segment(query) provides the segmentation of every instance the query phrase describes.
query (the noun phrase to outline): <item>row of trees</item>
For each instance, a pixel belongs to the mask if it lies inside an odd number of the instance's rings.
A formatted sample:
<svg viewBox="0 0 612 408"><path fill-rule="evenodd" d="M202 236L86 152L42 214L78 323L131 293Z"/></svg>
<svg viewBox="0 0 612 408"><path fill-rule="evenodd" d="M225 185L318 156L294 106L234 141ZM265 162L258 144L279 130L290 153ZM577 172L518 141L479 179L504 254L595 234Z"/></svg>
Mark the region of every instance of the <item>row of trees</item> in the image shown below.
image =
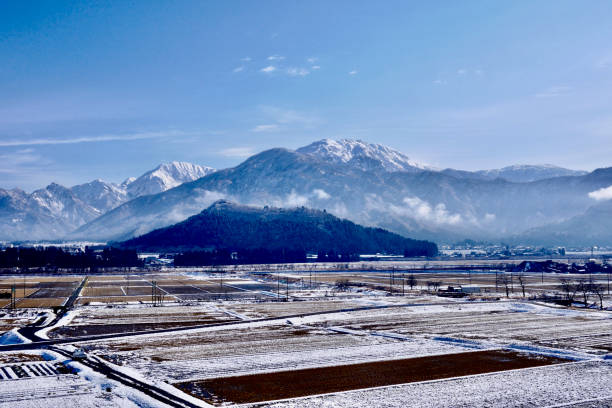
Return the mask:
<svg viewBox="0 0 612 408"><path fill-rule="evenodd" d="M101 250L96 251L91 248L86 247L84 251L78 250L72 252L58 247L46 247L42 248L32 247L13 247L0 250L0 268L12 268L16 267L23 268L48 267L55 268L81 268L104 267L129 267L142 266L143 262L138 257L136 251L132 250L127 250L110 247L106 247Z"/></svg>
<svg viewBox="0 0 612 408"><path fill-rule="evenodd" d="M591 277L587 278L581 278L577 279L563 278L560 279L560 287L569 306L574 302L576 298L582 298L585 308L588 307L589 298L593 296L597 297L600 305L600 309L603 309L603 299L606 289L603 285L599 284Z"/></svg>
<svg viewBox="0 0 612 408"><path fill-rule="evenodd" d="M274 250L263 248L258 249L244 249L232 251L227 249L222 249L206 251L190 251L175 255L174 262L174 266L196 266L219 265L246 264L290 263L297 262L306 262L307 258L305 251L301 250L280 249Z"/></svg>

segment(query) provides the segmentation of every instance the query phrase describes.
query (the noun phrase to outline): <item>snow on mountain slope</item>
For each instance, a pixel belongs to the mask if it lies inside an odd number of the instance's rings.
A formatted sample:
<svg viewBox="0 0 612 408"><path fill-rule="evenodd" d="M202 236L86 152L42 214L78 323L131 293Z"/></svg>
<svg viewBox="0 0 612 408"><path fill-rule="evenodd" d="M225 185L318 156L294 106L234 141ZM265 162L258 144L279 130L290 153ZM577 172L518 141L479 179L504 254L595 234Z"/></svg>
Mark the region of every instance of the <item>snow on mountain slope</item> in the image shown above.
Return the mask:
<svg viewBox="0 0 612 408"><path fill-rule="evenodd" d="M19 189L7 190L0 189L0 240L24 240L57 239L62 238L70 232L117 207L130 199L144 195L157 193L176 186L186 181L191 181L211 172L211 168L185 163L174 162L161 165L138 178L129 178L120 185L98 179L91 182L67 188L55 183L29 194Z"/></svg>
<svg viewBox="0 0 612 408"><path fill-rule="evenodd" d="M529 182L549 178L567 176L576 176L588 174L586 171L573 170L549 164L545 164L543 165L517 165L509 166L499 169L484 170L478 171L476 173L488 179L503 178L509 181L516 182Z"/></svg>
<svg viewBox="0 0 612 408"><path fill-rule="evenodd" d="M337 141L329 139L324 139L296 150L298 153L311 155L336 164L341 163L351 164L363 170L372 170L378 168L391 172L400 171L407 171L434 170L433 168L411 160L407 155L383 145L368 143L358 140L343 139Z"/></svg>
<svg viewBox="0 0 612 408"><path fill-rule="evenodd" d="M95 208L102 214L118 206L127 200L127 192L125 187L111 183L106 182L100 179L97 179L91 182L75 186L70 189L79 199Z"/></svg>
<svg viewBox="0 0 612 408"><path fill-rule="evenodd" d="M126 185L128 197L133 198L145 195L156 194L177 186L185 182L192 181L205 176L215 171L214 169L185 162L176 162L165 163L150 171L144 174L137 179L131 182Z"/></svg>
<svg viewBox="0 0 612 408"><path fill-rule="evenodd" d="M53 183L43 189L40 189L28 194L20 190L0 190L0 240L22 240L53 239L61 237L79 226L92 220L102 214L97 209L80 200L71 190L57 184Z"/></svg>

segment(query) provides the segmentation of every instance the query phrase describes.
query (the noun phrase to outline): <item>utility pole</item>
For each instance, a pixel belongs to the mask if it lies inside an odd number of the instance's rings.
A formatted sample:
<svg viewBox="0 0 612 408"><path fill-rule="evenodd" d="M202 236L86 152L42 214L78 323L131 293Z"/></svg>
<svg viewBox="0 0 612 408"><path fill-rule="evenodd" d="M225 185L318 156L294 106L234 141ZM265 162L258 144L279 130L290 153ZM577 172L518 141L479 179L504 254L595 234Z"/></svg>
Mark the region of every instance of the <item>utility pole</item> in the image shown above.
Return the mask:
<svg viewBox="0 0 612 408"><path fill-rule="evenodd" d="M16 307L16 285L13 283L11 290L11 309L13 309L13 311Z"/></svg>
<svg viewBox="0 0 612 408"><path fill-rule="evenodd" d="M286 301L288 301L289 287L289 277L286 277Z"/></svg>
<svg viewBox="0 0 612 408"><path fill-rule="evenodd" d="M392 271L389 276L389 292L392 296L393 293L392 282Z"/></svg>
<svg viewBox="0 0 612 408"><path fill-rule="evenodd" d="M27 297L26 296L26 277L24 273L23 280L23 298Z"/></svg>
<svg viewBox="0 0 612 408"><path fill-rule="evenodd" d="M277 273L277 299L281 300L280 299L280 274Z"/></svg>
<svg viewBox="0 0 612 408"><path fill-rule="evenodd" d="M406 275L402 274L402 296L405 296L405 276Z"/></svg>

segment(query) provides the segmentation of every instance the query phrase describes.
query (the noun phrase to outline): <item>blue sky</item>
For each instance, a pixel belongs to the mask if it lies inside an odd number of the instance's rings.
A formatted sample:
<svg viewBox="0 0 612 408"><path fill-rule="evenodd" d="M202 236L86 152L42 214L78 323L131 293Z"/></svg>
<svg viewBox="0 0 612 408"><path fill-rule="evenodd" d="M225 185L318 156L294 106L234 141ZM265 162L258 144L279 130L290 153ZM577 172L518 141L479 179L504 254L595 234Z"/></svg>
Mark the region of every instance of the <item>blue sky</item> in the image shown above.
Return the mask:
<svg viewBox="0 0 612 408"><path fill-rule="evenodd" d="M68 186L98 178L113 181L139 175L163 161L180 160L221 168L236 165L248 155L272 147L296 148L322 138L356 138L389 145L417 160L436 166L466 169L494 168L516 163L552 163L572 168L591 169L612 165L612 2L542 1L393 2L323 1L149 1L102 2L68 1L1 2L0 7L0 187L31 190L55 181Z"/></svg>

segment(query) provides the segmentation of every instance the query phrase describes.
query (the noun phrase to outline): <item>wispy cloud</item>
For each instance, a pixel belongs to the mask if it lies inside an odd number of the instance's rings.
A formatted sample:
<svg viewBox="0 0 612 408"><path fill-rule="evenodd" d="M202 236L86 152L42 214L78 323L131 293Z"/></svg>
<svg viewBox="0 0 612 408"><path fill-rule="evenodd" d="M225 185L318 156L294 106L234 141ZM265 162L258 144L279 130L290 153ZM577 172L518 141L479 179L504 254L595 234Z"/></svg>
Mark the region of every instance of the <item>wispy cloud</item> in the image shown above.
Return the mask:
<svg viewBox="0 0 612 408"><path fill-rule="evenodd" d="M352 70L347 73L352 76L357 74L359 72L356 70Z"/></svg>
<svg viewBox="0 0 612 408"><path fill-rule="evenodd" d="M90 143L116 141L126 141L146 139L153 139L189 135L190 133L179 131L164 131L162 132L148 132L129 134L116 134L95 136L91 136L68 138L47 138L12 140L0 140L0 147L23 146L50 145L76 144L83 143Z"/></svg>
<svg viewBox="0 0 612 408"><path fill-rule="evenodd" d="M250 62L252 60L250 56L249 58L248 56L240 59L242 60L240 61L245 62Z"/></svg>
<svg viewBox="0 0 612 408"><path fill-rule="evenodd" d="M436 85L440 86L441 85L445 85L447 82L445 80L439 79L437 79L433 81L433 84Z"/></svg>
<svg viewBox="0 0 612 408"><path fill-rule="evenodd" d="M235 73L238 73L243 71L245 68L244 66L240 66L233 69L234 74Z"/></svg>
<svg viewBox="0 0 612 408"><path fill-rule="evenodd" d="M314 65L310 68L313 70L319 70L321 67L318 65Z"/></svg>
<svg viewBox="0 0 612 408"><path fill-rule="evenodd" d="M272 61L280 61L285 59L285 57L280 55L276 55L276 54L268 57L267 60Z"/></svg>
<svg viewBox="0 0 612 408"><path fill-rule="evenodd" d="M261 124L263 125L258 125L251 129L252 132L266 132L278 130L279 126L276 124Z"/></svg>
<svg viewBox="0 0 612 408"><path fill-rule="evenodd" d="M252 156L255 153L252 147L235 147L231 148L228 148L220 151L219 154L226 157L231 158L244 158Z"/></svg>
<svg viewBox="0 0 612 408"><path fill-rule="evenodd" d="M305 113L290 109L286 109L273 106L263 106L259 109L269 118L270 118L275 122L281 124L293 124L297 123L306 124L311 124L316 122L319 120L317 118L311 115Z"/></svg>
<svg viewBox="0 0 612 408"><path fill-rule="evenodd" d="M271 73L277 70L278 69L274 66L272 64L261 69L260 71L264 73Z"/></svg>
<svg viewBox="0 0 612 408"><path fill-rule="evenodd" d="M311 58L307 58L307 62L311 64L313 64L319 59L315 57L309 57Z"/></svg>
<svg viewBox="0 0 612 408"><path fill-rule="evenodd" d="M468 69L462 68L458 70L457 71L457 75L463 76L461 75L466 75L468 71L466 70Z"/></svg>
<svg viewBox="0 0 612 408"><path fill-rule="evenodd" d="M287 69L287 74L290 76L305 76L309 74L311 72L305 68L291 67Z"/></svg>
<svg viewBox="0 0 612 408"><path fill-rule="evenodd" d="M545 90L534 95L537 98L552 98L565 95L569 93L572 89L571 87L565 86L551 86Z"/></svg>

